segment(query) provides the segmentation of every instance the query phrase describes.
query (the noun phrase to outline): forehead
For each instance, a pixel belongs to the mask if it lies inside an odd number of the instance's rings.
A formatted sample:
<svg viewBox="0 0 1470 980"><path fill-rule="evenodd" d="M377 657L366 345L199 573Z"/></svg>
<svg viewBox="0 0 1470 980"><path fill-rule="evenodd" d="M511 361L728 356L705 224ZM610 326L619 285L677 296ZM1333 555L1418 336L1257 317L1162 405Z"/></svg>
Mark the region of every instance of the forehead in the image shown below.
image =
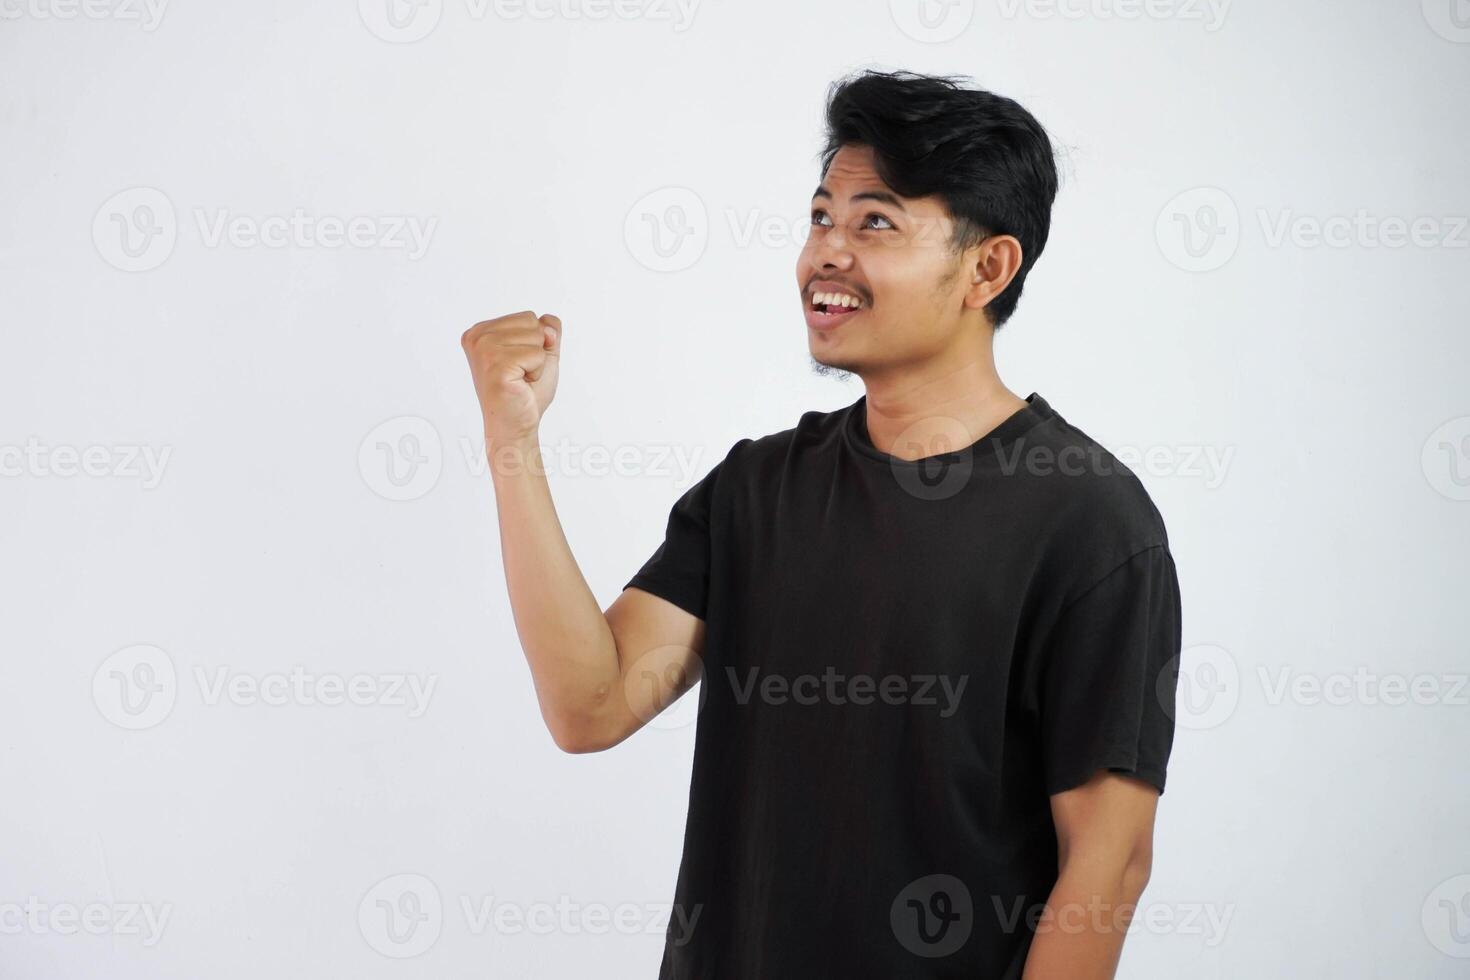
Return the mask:
<svg viewBox="0 0 1470 980"><path fill-rule="evenodd" d="M888 189L877 173L874 163L874 153L871 146L848 144L840 147L834 156L823 178L824 183L835 181L850 182L867 182Z"/></svg>
<svg viewBox="0 0 1470 980"><path fill-rule="evenodd" d="M872 148L866 145L848 144L840 147L829 165L815 194L822 201L829 199L821 193L826 192L834 202L843 202L855 197L868 200L894 201L913 216L928 216L940 219L949 213L941 198L933 195L917 198L903 197L891 189L879 176L874 163L875 158Z"/></svg>

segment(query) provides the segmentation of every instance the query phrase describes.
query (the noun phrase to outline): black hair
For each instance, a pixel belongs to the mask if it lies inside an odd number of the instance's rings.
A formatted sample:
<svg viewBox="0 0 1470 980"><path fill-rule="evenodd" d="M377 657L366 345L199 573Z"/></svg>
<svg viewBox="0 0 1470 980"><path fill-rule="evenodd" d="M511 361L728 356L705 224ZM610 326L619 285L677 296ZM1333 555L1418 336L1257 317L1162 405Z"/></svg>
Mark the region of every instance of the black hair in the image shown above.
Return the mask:
<svg viewBox="0 0 1470 980"><path fill-rule="evenodd" d="M939 196L956 219L950 245L959 252L991 234L1013 235L1021 243L1022 261L1013 281L987 307L992 324L998 328L1014 312L1027 274L1046 244L1058 177L1049 136L1035 118L1016 101L984 90L962 87L960 77L869 70L833 83L826 104L826 139L821 161L823 175L843 144L871 146L878 175L896 193L905 197Z"/></svg>

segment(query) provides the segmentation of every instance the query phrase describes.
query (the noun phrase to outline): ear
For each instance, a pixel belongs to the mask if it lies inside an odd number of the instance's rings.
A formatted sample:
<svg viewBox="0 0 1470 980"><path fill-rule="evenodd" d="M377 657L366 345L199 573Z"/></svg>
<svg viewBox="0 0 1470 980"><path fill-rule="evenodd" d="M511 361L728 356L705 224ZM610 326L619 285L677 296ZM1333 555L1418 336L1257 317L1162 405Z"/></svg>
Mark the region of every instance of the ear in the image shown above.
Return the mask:
<svg viewBox="0 0 1470 980"><path fill-rule="evenodd" d="M961 267L970 279L963 304L968 308L983 309L1007 288L1019 270L1022 259L1022 249L1018 239L1010 235L992 235L966 251Z"/></svg>

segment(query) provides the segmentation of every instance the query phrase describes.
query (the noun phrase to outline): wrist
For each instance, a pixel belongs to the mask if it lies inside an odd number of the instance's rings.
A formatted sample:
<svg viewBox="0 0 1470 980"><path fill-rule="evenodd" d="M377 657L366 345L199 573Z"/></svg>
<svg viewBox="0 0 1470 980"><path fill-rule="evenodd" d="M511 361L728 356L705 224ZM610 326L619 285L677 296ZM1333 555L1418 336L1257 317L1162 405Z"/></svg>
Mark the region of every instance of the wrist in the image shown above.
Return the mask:
<svg viewBox="0 0 1470 980"><path fill-rule="evenodd" d="M517 476L529 473L543 474L538 432L533 432L509 436L493 436L487 433L485 440L485 451L492 477Z"/></svg>

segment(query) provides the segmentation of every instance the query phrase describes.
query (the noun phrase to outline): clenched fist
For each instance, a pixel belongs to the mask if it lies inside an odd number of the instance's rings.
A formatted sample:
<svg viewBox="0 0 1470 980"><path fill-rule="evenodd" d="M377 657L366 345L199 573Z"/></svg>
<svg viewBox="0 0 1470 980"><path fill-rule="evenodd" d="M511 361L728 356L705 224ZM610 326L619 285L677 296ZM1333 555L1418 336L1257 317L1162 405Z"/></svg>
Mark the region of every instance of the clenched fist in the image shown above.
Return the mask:
<svg viewBox="0 0 1470 980"><path fill-rule="evenodd" d="M464 333L461 342L469 363L483 417L487 445L508 444L535 436L542 416L553 398L557 383L562 327L559 318L549 313L538 317L530 310L477 323Z"/></svg>

